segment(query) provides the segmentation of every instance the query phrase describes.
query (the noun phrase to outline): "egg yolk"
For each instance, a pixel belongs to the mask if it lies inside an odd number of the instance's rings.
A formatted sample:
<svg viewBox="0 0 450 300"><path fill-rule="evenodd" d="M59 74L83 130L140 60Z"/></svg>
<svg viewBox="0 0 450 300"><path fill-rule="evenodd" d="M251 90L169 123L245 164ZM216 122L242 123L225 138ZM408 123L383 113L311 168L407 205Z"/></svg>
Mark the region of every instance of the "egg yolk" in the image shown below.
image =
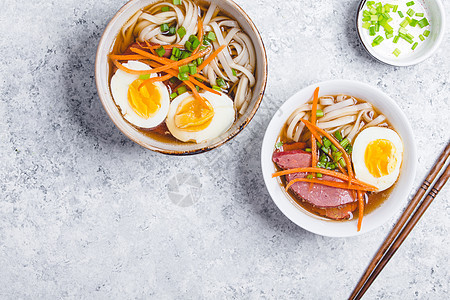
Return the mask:
<svg viewBox="0 0 450 300"><path fill-rule="evenodd" d="M387 175L391 173L395 168L397 164L397 160L395 155L396 151L395 147L391 141L384 139L378 139L369 143L365 151L365 157L364 155L365 164L368 170L375 178L379 178Z"/></svg>
<svg viewBox="0 0 450 300"><path fill-rule="evenodd" d="M161 94L158 87L152 83L146 84L139 90L139 86L145 81L141 79L137 79L129 86L128 93L128 101L131 107L137 115L142 118L147 119L154 116L161 106Z"/></svg>
<svg viewBox="0 0 450 300"><path fill-rule="evenodd" d="M180 103L174 116L175 120L175 125L180 129L186 131L195 132L200 131L208 127L211 122L214 115L214 110L210 103L205 99L204 103L202 103L197 99L191 96L185 99Z"/></svg>

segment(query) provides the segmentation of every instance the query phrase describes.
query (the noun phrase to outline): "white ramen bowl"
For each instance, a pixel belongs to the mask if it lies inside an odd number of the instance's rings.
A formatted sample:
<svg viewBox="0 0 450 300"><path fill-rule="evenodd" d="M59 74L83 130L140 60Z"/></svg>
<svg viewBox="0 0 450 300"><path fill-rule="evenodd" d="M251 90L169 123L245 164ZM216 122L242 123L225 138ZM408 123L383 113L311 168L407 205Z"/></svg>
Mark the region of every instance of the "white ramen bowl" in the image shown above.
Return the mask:
<svg viewBox="0 0 450 300"><path fill-rule="evenodd" d="M417 64L429 58L439 47L444 37L445 29L446 26L444 6L440 0L415 0L421 3L428 13L431 26L431 31L429 36L424 41L420 43L417 49L413 53L405 55L400 55L398 58L384 55L376 50L371 44L373 37L368 38L368 35L363 34L364 29L362 27L362 13L367 0L362 0L358 8L356 23L358 36L365 50L377 60L390 65L397 66L408 66ZM382 35L384 38L384 31ZM393 42L391 40L387 42Z"/></svg>
<svg viewBox="0 0 450 300"><path fill-rule="evenodd" d="M359 235L370 231L382 225L393 217L403 206L411 190L415 176L417 160L416 147L411 126L405 115L396 103L388 96L376 88L360 82L344 80L334 80L323 82L306 87L287 100L277 111L268 126L263 140L261 157L262 171L266 186L273 200L278 207L292 222L305 229L316 234L333 237L346 237ZM399 178L390 196L375 210L364 216L361 229L357 232L357 218L347 221L338 221L330 220L314 215L297 204L284 190L277 178L271 178L276 169L272 157L277 139L286 121L294 110L304 103L311 99L316 86L320 87L319 96L345 94L359 98L373 104L381 113L385 115L402 139L404 147L403 159Z"/></svg>

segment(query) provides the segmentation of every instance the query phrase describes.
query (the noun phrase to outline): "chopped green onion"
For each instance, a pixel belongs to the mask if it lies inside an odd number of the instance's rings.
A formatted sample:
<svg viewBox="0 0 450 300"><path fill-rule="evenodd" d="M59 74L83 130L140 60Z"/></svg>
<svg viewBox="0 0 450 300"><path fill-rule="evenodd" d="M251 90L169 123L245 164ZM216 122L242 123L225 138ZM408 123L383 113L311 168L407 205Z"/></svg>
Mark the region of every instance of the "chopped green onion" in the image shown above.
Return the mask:
<svg viewBox="0 0 450 300"><path fill-rule="evenodd" d="M318 109L316 111L316 117L323 117L324 116L324 112L322 110Z"/></svg>
<svg viewBox="0 0 450 300"><path fill-rule="evenodd" d="M197 65L199 66L203 63L204 59L202 58L198 58L197 61Z"/></svg>
<svg viewBox="0 0 450 300"><path fill-rule="evenodd" d="M200 89L200 88L197 84L195 87L198 92Z"/></svg>
<svg viewBox="0 0 450 300"><path fill-rule="evenodd" d="M220 87L222 87L226 85L226 83L224 79L219 77L219 78L216 79L216 84Z"/></svg>
<svg viewBox="0 0 450 300"><path fill-rule="evenodd" d="M178 78L177 77L173 77L168 80L173 84L177 83L178 82Z"/></svg>
<svg viewBox="0 0 450 300"><path fill-rule="evenodd" d="M337 147L332 144L331 147L332 151L335 152L339 150L336 148Z"/></svg>
<svg viewBox="0 0 450 300"><path fill-rule="evenodd" d="M423 17L424 15L424 13L416 13L415 16L419 17Z"/></svg>
<svg viewBox="0 0 450 300"><path fill-rule="evenodd" d="M393 34L388 32L386 32L385 35L386 35L386 39L389 39L393 37Z"/></svg>
<svg viewBox="0 0 450 300"><path fill-rule="evenodd" d="M181 56L182 52L180 49L175 47L175 48L172 49L172 55L174 55L174 56L179 58Z"/></svg>
<svg viewBox="0 0 450 300"><path fill-rule="evenodd" d="M164 56L164 55L166 51L162 46L161 47L155 50L155 51L158 55L160 57Z"/></svg>
<svg viewBox="0 0 450 300"><path fill-rule="evenodd" d="M179 95L175 92L171 94L170 95L170 99L173 99L177 97Z"/></svg>
<svg viewBox="0 0 450 300"><path fill-rule="evenodd" d="M321 148L322 146L322 144L321 144L317 141L316 140L316 144L318 148Z"/></svg>
<svg viewBox="0 0 450 300"><path fill-rule="evenodd" d="M373 41L372 46L375 46L380 44L384 39L382 36L378 35Z"/></svg>
<svg viewBox="0 0 450 300"><path fill-rule="evenodd" d="M180 86L177 90L180 95L186 92L187 92L187 90L186 86Z"/></svg>
<svg viewBox="0 0 450 300"><path fill-rule="evenodd" d="M406 4L408 7L414 5L414 1L409 1L411 2L407 2Z"/></svg>
<svg viewBox="0 0 450 300"><path fill-rule="evenodd" d="M311 174L309 174L305 177L308 179L312 179L313 177L313 175Z"/></svg>
<svg viewBox="0 0 450 300"><path fill-rule="evenodd" d="M329 148L323 147L322 146L321 150L326 153L329 153Z"/></svg>
<svg viewBox="0 0 450 300"><path fill-rule="evenodd" d="M197 38L198 40L197 36L193 35L190 35L189 39L188 39L192 44Z"/></svg>
<svg viewBox="0 0 450 300"><path fill-rule="evenodd" d="M429 30L425 30L423 34L423 36L428 37L430 33L430 31Z"/></svg>
<svg viewBox="0 0 450 300"><path fill-rule="evenodd" d="M419 34L419 39L422 41L426 40L425 39L425 37L421 34L420 36Z"/></svg>
<svg viewBox="0 0 450 300"><path fill-rule="evenodd" d="M418 23L419 27L422 28L429 25L429 23L427 19L428 18L424 18L418 21Z"/></svg>
<svg viewBox="0 0 450 300"><path fill-rule="evenodd" d="M173 0L173 5L181 5L181 0Z"/></svg>
<svg viewBox="0 0 450 300"><path fill-rule="evenodd" d="M406 34L407 33L407 29L406 29L403 27L402 27L399 29L399 33Z"/></svg>
<svg viewBox="0 0 450 300"><path fill-rule="evenodd" d="M376 34L374 25L373 27L372 25L369 29L369 35L371 36L375 36Z"/></svg>
<svg viewBox="0 0 450 300"><path fill-rule="evenodd" d="M412 48L410 49L415 50L418 45L418 42L415 42L412 47Z"/></svg>
<svg viewBox="0 0 450 300"><path fill-rule="evenodd" d="M350 144L349 140L346 138L344 139L340 142L340 145L345 148L346 146Z"/></svg>
<svg viewBox="0 0 450 300"><path fill-rule="evenodd" d="M144 80L146 80L150 78L150 74L142 74L144 75L140 75L139 78L139 79Z"/></svg>
<svg viewBox="0 0 450 300"><path fill-rule="evenodd" d="M170 7L168 6L163 6L161 9L162 12L166 12L170 10Z"/></svg>
<svg viewBox="0 0 450 300"><path fill-rule="evenodd" d="M179 73L185 73L189 72L189 67L186 65L182 65L184 66L179 66Z"/></svg>
<svg viewBox="0 0 450 300"><path fill-rule="evenodd" d="M311 152L312 151L311 148L305 148L305 152Z"/></svg>
<svg viewBox="0 0 450 300"><path fill-rule="evenodd" d="M408 24L412 27L415 27L417 25L418 21L417 19L412 19L410 23Z"/></svg>
<svg viewBox="0 0 450 300"><path fill-rule="evenodd" d="M279 142L277 142L275 146L276 149L280 149L283 145L283 142L281 141Z"/></svg>
<svg viewBox="0 0 450 300"><path fill-rule="evenodd" d="M337 141L341 141L342 140L342 136L340 131L338 130L334 132L334 136L339 140Z"/></svg>
<svg viewBox="0 0 450 300"><path fill-rule="evenodd" d="M398 6L399 5L394 5L393 8L393 12L397 12Z"/></svg>
<svg viewBox="0 0 450 300"><path fill-rule="evenodd" d="M185 81L189 79L189 76L187 72L183 72L185 73L180 73L179 72L178 77L181 81Z"/></svg>
<svg viewBox="0 0 450 300"><path fill-rule="evenodd" d="M347 166L345 161L342 157L340 160L339 158L339 163L342 167L346 167Z"/></svg>
<svg viewBox="0 0 450 300"><path fill-rule="evenodd" d="M200 42L197 37L192 43L192 49L195 50L200 44Z"/></svg>
<svg viewBox="0 0 450 300"><path fill-rule="evenodd" d="M188 51L193 51L192 47L192 43L190 41L186 41L185 44L185 49L190 50Z"/></svg>
<svg viewBox="0 0 450 300"><path fill-rule="evenodd" d="M349 144L346 148L345 146L345 151L350 154L351 154L352 150L352 146Z"/></svg>
<svg viewBox="0 0 450 300"><path fill-rule="evenodd" d="M214 90L221 91L221 88L219 86L213 85L212 87Z"/></svg>
<svg viewBox="0 0 450 300"><path fill-rule="evenodd" d="M402 18L404 17L403 13L400 11L398 11L398 15Z"/></svg>
<svg viewBox="0 0 450 300"><path fill-rule="evenodd" d="M186 58L190 57L191 53L187 51L183 51L180 58L182 59L186 59Z"/></svg>
<svg viewBox="0 0 450 300"><path fill-rule="evenodd" d="M394 37L393 42L393 43L397 43L399 39L399 36L398 35Z"/></svg>
<svg viewBox="0 0 450 300"><path fill-rule="evenodd" d="M214 41L216 40L216 36L214 32L211 31L206 34L206 39L210 41Z"/></svg>
<svg viewBox="0 0 450 300"><path fill-rule="evenodd" d="M372 19L368 16L366 16L362 18L362 21L366 23Z"/></svg>
<svg viewBox="0 0 450 300"><path fill-rule="evenodd" d="M319 161L322 162L327 162L328 160L328 159L327 155L323 154L321 154L319 158Z"/></svg>
<svg viewBox="0 0 450 300"><path fill-rule="evenodd" d="M316 173L316 177L318 178L322 178L322 174L320 173Z"/></svg>
<svg viewBox="0 0 450 300"><path fill-rule="evenodd" d="M329 139L328 140L325 136L322 141L324 146L325 147L327 148L331 146L332 144L332 143Z"/></svg>
<svg viewBox="0 0 450 300"><path fill-rule="evenodd" d="M369 29L371 25L370 22L364 22L362 26L364 29Z"/></svg>
<svg viewBox="0 0 450 300"><path fill-rule="evenodd" d="M189 73L193 75L197 73L197 67L194 65L190 66L189 67Z"/></svg>
<svg viewBox="0 0 450 300"><path fill-rule="evenodd" d="M393 52L393 53L397 58L401 52L397 47Z"/></svg>
<svg viewBox="0 0 450 300"><path fill-rule="evenodd" d="M178 28L177 32L181 39L182 38L186 35L186 30L185 28L181 26L182 27Z"/></svg>
<svg viewBox="0 0 450 300"><path fill-rule="evenodd" d="M399 33L399 36L409 43L411 43L409 44L413 43L413 40L409 38L409 37L402 33Z"/></svg>
<svg viewBox="0 0 450 300"><path fill-rule="evenodd" d="M232 69L232 74L235 76L237 76L236 70L234 69Z"/></svg>
<svg viewBox="0 0 450 300"><path fill-rule="evenodd" d="M170 60L177 61L178 61L178 58L173 55L171 55Z"/></svg>
<svg viewBox="0 0 450 300"><path fill-rule="evenodd" d="M160 25L161 32L165 32L169 31L169 25L166 23L164 23Z"/></svg>
<svg viewBox="0 0 450 300"><path fill-rule="evenodd" d="M378 32L379 32L380 24L378 23L376 24L375 25L375 31Z"/></svg>
<svg viewBox="0 0 450 300"><path fill-rule="evenodd" d="M171 26L169 29L169 35L175 35L176 33L176 27L175 26Z"/></svg>
<svg viewBox="0 0 450 300"><path fill-rule="evenodd" d="M317 162L316 166L320 168L326 168L326 162L319 162L321 161Z"/></svg>
<svg viewBox="0 0 450 300"><path fill-rule="evenodd" d="M414 39L414 36L409 33L407 33L406 36L412 40Z"/></svg>
<svg viewBox="0 0 450 300"><path fill-rule="evenodd" d="M401 28L405 28L409 23L410 22L406 19L405 19L400 23L400 26Z"/></svg>

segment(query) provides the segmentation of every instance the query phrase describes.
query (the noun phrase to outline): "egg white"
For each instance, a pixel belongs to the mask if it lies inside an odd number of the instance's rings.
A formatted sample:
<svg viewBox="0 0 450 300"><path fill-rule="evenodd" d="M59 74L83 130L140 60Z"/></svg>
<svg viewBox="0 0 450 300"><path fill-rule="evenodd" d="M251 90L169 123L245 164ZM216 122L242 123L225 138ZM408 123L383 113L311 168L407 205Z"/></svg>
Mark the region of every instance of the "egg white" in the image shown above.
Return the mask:
<svg viewBox="0 0 450 300"><path fill-rule="evenodd" d="M209 101L214 111L214 115L209 125L205 129L195 132L184 131L175 126L175 115L178 107L181 102L188 97L192 96L192 94L186 92L174 99L170 105L169 113L166 120L166 124L171 134L179 140L186 142L191 141L198 143L207 141L219 136L231 127L235 120L235 112L232 100L226 95L222 93L220 96L207 91L200 93L201 96Z"/></svg>
<svg viewBox="0 0 450 300"><path fill-rule="evenodd" d="M128 91L129 87L135 80L139 78L139 75L130 74L118 69L111 79L111 92L115 102L119 107L124 118L129 122L141 128L152 128L157 126L164 121L169 110L170 103L170 99L168 91L166 87L163 83L159 82L154 83L158 88L161 95L161 106L154 116L147 119L141 117L135 113L128 100ZM133 70L151 70L151 67L139 61L129 61L123 64L126 67ZM154 77L158 75L150 73L150 77Z"/></svg>
<svg viewBox="0 0 450 300"><path fill-rule="evenodd" d="M387 128L379 127L372 127L365 129L357 136L353 145L352 159L356 177L363 182L373 185L378 188L378 191L382 191L387 189L393 185L398 178L402 161L403 145L401 138L395 131ZM367 168L365 162L365 152L368 145L371 142L380 139L384 139L389 141L395 146L395 155L397 163L394 169L390 174L377 178L372 175Z"/></svg>

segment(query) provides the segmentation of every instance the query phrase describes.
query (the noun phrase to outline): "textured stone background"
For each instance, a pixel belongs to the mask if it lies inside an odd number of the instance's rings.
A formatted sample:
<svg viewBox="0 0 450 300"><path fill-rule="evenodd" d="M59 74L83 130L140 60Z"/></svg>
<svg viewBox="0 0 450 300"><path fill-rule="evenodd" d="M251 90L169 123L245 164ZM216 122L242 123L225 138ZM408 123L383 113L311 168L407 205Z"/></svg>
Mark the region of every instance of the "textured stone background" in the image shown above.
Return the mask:
<svg viewBox="0 0 450 300"><path fill-rule="evenodd" d="M104 111L97 96L94 80L94 55L102 32L108 21L125 1L121 0L53 1L0 0L0 213L0 299L33 298L159 298L242 298L341 299L347 297L396 219L378 230L356 238L336 239L314 235L297 227L281 214L268 195L260 171L259 150L265 129L274 111L291 95L304 86L323 80L339 78L360 80L384 90L395 99L411 120L418 146L419 161L416 188L450 137L449 98L449 34L434 57L415 67L397 68L380 64L364 53L356 38L353 18L358 1L307 0L303 1L238 0L260 29L268 51L269 65L269 81L263 105L250 125L231 142L213 152L193 157L170 157L147 151L129 140L117 130ZM449 191L448 185L440 194L407 240L367 293L367 299L442 299L449 293ZM174 191L177 182L183 187Z"/></svg>

